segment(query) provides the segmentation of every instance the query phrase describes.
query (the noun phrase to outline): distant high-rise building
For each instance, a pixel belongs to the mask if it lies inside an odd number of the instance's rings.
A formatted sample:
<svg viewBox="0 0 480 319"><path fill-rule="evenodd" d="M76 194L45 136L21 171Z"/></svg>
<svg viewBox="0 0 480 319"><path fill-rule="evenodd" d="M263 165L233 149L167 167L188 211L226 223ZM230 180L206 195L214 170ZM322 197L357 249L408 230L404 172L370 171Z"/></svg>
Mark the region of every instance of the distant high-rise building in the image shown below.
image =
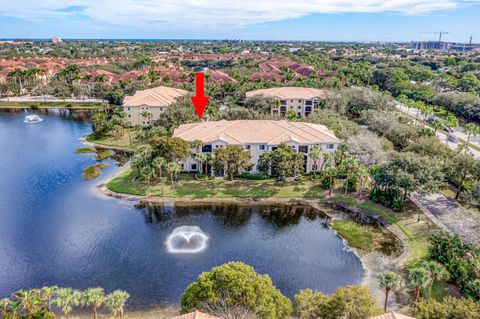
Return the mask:
<svg viewBox="0 0 480 319"><path fill-rule="evenodd" d="M469 43L470 44L462 43L449 42L433 41L412 41L411 44L412 49L419 51L437 50L442 51L448 50L457 51L471 51L475 49L477 45Z"/></svg>
<svg viewBox="0 0 480 319"><path fill-rule="evenodd" d="M51 41L53 44L57 44L62 42L62 39L59 37L52 37Z"/></svg>

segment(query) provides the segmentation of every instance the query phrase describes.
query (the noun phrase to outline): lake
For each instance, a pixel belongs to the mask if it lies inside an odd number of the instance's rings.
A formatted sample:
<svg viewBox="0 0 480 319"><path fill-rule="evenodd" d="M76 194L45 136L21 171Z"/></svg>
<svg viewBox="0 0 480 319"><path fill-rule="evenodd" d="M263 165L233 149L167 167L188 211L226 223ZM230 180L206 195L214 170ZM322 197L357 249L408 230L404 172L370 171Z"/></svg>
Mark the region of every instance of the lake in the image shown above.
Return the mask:
<svg viewBox="0 0 480 319"><path fill-rule="evenodd" d="M134 202L115 199L102 195L95 186L119 170L114 160L105 161L111 166L103 171L100 179L85 181L82 177L83 168L96 163L94 154L74 154L76 149L83 146L80 139L92 130L86 114L55 111L38 113L44 121L34 124L23 123L25 116L35 113L23 111L0 114L0 297L4 297L19 289L55 285L82 289L98 286L104 287L107 292L117 289L125 289L131 296L127 306L133 310L177 303L184 289L202 272L229 261L241 261L253 266L258 273L269 274L277 287L290 299L301 289L310 288L332 294L338 286L360 283L364 273L360 260L328 226L329 219L309 206L207 203L192 205L167 203L159 207L137 208ZM192 244L195 251L182 251ZM172 245L181 250L172 249Z"/></svg>

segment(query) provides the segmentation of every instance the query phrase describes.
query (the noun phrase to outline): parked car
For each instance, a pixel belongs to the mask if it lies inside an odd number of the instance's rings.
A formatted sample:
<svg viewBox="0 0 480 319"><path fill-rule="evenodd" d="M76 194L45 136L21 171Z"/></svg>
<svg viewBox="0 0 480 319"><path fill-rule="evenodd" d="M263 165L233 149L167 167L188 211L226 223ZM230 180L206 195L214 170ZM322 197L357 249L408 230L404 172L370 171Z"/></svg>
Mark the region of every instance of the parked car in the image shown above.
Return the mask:
<svg viewBox="0 0 480 319"><path fill-rule="evenodd" d="M457 137L454 135L449 135L448 138L449 141L454 143L458 143L459 141L458 137Z"/></svg>
<svg viewBox="0 0 480 319"><path fill-rule="evenodd" d="M444 129L445 131L451 133L455 132L455 130L451 127L445 126Z"/></svg>

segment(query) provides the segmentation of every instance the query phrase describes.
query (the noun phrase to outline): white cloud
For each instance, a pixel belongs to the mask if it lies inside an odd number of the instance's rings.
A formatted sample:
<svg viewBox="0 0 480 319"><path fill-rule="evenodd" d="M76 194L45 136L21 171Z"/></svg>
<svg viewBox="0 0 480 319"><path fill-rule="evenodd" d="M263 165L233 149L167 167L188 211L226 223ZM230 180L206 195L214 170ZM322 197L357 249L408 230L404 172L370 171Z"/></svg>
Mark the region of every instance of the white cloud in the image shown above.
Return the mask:
<svg viewBox="0 0 480 319"><path fill-rule="evenodd" d="M422 14L438 10L454 8L460 4L461 0L295 0L267 0L261 1L247 0L123 0L0 0L0 15L30 19L52 19L77 15L83 15L98 21L119 25L130 26L173 27L183 29L188 29L200 27L237 27L296 18L313 13L363 13L396 12L409 15Z"/></svg>

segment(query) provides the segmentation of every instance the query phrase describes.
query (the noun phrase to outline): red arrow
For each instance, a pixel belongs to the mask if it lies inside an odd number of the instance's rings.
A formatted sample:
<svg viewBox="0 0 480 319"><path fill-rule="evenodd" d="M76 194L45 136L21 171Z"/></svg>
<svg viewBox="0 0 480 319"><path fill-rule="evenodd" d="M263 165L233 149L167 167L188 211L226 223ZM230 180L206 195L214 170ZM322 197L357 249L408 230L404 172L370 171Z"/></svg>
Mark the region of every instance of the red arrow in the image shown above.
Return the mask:
<svg viewBox="0 0 480 319"><path fill-rule="evenodd" d="M204 95L204 73L196 73L196 95L192 97L191 98L197 113L199 120L201 120L205 109L209 99L209 97L205 96Z"/></svg>

